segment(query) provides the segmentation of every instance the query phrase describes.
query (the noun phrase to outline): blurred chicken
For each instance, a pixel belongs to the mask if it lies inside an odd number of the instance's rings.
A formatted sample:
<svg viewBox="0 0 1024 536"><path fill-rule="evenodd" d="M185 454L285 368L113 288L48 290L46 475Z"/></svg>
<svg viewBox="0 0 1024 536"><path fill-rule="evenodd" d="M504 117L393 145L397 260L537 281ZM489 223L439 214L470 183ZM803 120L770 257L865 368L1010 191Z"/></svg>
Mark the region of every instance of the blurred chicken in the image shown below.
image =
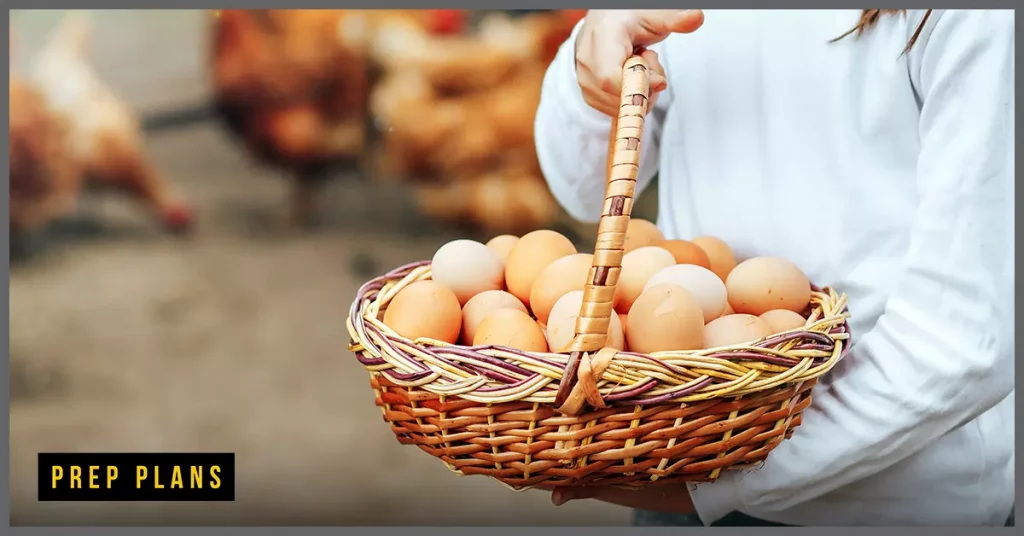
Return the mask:
<svg viewBox="0 0 1024 536"><path fill-rule="evenodd" d="M468 10L450 9L374 9L361 11L362 16L366 18L368 31L368 35L373 36L387 32L390 28L402 27L431 35L457 35L465 32L470 12Z"/></svg>
<svg viewBox="0 0 1024 536"><path fill-rule="evenodd" d="M490 233L521 233L549 226L558 218L561 210L539 174L522 173L512 169L500 169L483 175L441 185L425 185L417 187L417 200L421 209L427 214L440 220L455 223L468 223Z"/></svg>
<svg viewBox="0 0 1024 536"><path fill-rule="evenodd" d="M371 94L370 111L374 119L376 128L381 132L376 174L377 178L391 178L417 176L428 176L432 173L426 163L437 144L437 138L444 132L457 128L458 124L439 124L436 117L434 122L427 122L417 119L417 114L436 103L439 98L434 89L420 73L400 70L386 75L376 86Z"/></svg>
<svg viewBox="0 0 1024 536"><path fill-rule="evenodd" d="M422 178L435 175L444 180L455 175L483 171L509 150L527 146L533 148L533 124L544 74L544 66L532 63L521 67L513 77L489 91L472 93L464 96L441 98L411 72L400 72L385 80L374 96L374 112L384 132L389 154L397 171Z"/></svg>
<svg viewBox="0 0 1024 536"><path fill-rule="evenodd" d="M423 75L434 89L443 94L456 94L491 88L510 76L521 63L528 58L528 50L515 40L484 42L474 35L432 35L413 25L385 23L376 34L371 46L371 54L374 61L386 72L414 71Z"/></svg>
<svg viewBox="0 0 1024 536"><path fill-rule="evenodd" d="M534 120L540 97L541 87L545 71L544 67L538 64L529 64L521 69L516 76L490 92L468 96L462 102L463 127L444 139L436 156L435 167L443 173L454 173L459 170L472 171L486 166L508 152L527 147L530 160L536 160L534 145Z"/></svg>
<svg viewBox="0 0 1024 536"><path fill-rule="evenodd" d="M80 173L72 156L68 150L67 125L64 118L49 109L43 97L11 72L9 76L9 118L10 228L12 234L35 231L55 219L73 213L80 190Z"/></svg>
<svg viewBox="0 0 1024 536"><path fill-rule="evenodd" d="M546 67L580 18L580 14L550 11L514 17L502 13L485 16L474 35L431 36L411 25L398 24L377 35L372 46L373 56L388 72L371 97L371 112L384 137L388 171L417 179L417 199L424 212L443 220L473 224L494 233L524 231L551 224L561 213L543 181L534 144L534 120Z"/></svg>
<svg viewBox="0 0 1024 536"><path fill-rule="evenodd" d="M533 144L533 122L546 66L579 19L578 13L545 12L516 17L492 13L483 19L475 36L432 37L410 25L400 25L385 34L378 34L374 52L377 59L384 62L388 73L371 95L371 110L377 127L384 133L387 173L417 177L421 180L447 180L454 175L480 171L509 149ZM494 56L495 61L484 60L483 56Z"/></svg>
<svg viewBox="0 0 1024 536"><path fill-rule="evenodd" d="M68 119L69 152L82 166L83 178L87 183L109 187L136 197L170 229L176 231L188 229L192 221L191 210L165 179L153 166L143 148L140 126L135 115L98 77L86 60L87 50L91 35L91 24L84 14L67 15L33 63L32 78L49 105Z"/></svg>
<svg viewBox="0 0 1024 536"><path fill-rule="evenodd" d="M553 10L531 13L517 17L511 17L503 13L490 14L481 20L478 33L482 41L489 46L503 46L507 48L514 47L521 54L546 65L552 61L558 49L570 35L574 27L582 18L587 10Z"/></svg>
<svg viewBox="0 0 1024 536"><path fill-rule="evenodd" d="M262 162L294 172L295 185L290 216L295 225L308 225L315 216L317 195L331 165L338 161L359 157L366 144L366 102L368 77L365 53L367 38L367 19L364 12L339 10L223 10L217 14L214 28L213 75L219 107L228 126Z"/></svg>
<svg viewBox="0 0 1024 536"><path fill-rule="evenodd" d="M436 9L427 11L424 23L428 31L436 35L449 34L458 34L464 32L466 25L468 12L466 10L452 9Z"/></svg>
<svg viewBox="0 0 1024 536"><path fill-rule="evenodd" d="M457 95L475 91L488 90L509 79L524 64L539 61L545 64L551 61L557 48L569 35L577 19L558 12L543 12L514 17L504 13L492 13L483 18L477 31L471 35L436 35L426 31L422 25L411 24L406 20L384 21L375 33L370 47L372 59L388 72L413 71L420 73L437 92L444 95Z"/></svg>

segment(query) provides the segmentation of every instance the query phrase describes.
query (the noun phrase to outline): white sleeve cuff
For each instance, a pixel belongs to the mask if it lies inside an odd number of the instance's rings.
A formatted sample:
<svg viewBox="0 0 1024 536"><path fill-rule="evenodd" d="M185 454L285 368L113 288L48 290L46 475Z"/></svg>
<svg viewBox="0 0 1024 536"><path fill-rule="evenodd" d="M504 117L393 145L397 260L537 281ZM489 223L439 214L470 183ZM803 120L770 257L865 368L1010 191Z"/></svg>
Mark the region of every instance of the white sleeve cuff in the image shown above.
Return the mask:
<svg viewBox="0 0 1024 536"><path fill-rule="evenodd" d="M559 73L556 78L563 82L558 93L558 97L574 116L578 118L586 129L590 129L606 131L610 128L611 118L587 104L580 89L576 73L575 52L575 41L584 21L581 20L576 26L554 60L554 67Z"/></svg>
<svg viewBox="0 0 1024 536"><path fill-rule="evenodd" d="M697 514L705 526L709 526L734 511L739 509L741 503L736 484L737 473L730 471L724 474L716 481L712 483L701 483L691 488L690 495Z"/></svg>

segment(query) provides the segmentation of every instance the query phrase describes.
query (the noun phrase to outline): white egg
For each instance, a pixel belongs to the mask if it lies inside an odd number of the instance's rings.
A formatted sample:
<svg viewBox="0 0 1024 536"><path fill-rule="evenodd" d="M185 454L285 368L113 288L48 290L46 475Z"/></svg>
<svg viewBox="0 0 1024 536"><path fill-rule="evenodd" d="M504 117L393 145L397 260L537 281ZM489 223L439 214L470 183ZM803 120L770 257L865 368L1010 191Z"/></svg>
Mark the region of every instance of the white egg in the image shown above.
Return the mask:
<svg viewBox="0 0 1024 536"><path fill-rule="evenodd" d="M712 321L722 315L728 305L727 287L715 273L701 266L685 264L680 264L663 268L650 277L645 286L644 290L663 283L670 283L682 287L692 294L699 304L703 312L705 323Z"/></svg>
<svg viewBox="0 0 1024 536"><path fill-rule="evenodd" d="M432 279L453 291L459 299L460 305L465 305L468 300L479 293L490 290L502 290L504 282L504 266L495 252L481 243L464 238L447 243L437 250L432 260Z"/></svg>

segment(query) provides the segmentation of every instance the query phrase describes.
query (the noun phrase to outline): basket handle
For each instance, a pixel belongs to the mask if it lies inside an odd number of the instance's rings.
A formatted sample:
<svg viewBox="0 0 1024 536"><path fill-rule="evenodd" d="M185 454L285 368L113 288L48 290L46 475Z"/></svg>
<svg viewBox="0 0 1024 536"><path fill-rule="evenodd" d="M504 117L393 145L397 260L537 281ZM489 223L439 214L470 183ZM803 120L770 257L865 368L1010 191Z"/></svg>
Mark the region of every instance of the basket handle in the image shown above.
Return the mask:
<svg viewBox="0 0 1024 536"><path fill-rule="evenodd" d="M584 290L583 303L576 323L574 339L566 350L571 352L555 401L556 408L562 406L577 381L577 371L583 354L596 352L605 346L613 305L615 289L620 274L626 233L631 212L640 157L641 140L649 99L649 67L638 51L624 63L621 90L621 103L618 116L613 122L610 134L604 207L600 219L593 261Z"/></svg>

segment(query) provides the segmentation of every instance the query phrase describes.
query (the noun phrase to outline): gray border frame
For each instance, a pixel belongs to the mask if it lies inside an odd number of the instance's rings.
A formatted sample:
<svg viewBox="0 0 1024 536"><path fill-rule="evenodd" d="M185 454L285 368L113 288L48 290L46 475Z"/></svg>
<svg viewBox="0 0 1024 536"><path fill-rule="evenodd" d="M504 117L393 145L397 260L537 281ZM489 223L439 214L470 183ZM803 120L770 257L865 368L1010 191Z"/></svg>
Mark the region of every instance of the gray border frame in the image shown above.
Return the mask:
<svg viewBox="0 0 1024 536"><path fill-rule="evenodd" d="M363 2L347 0L307 0L299 6L264 0L237 1L221 0L216 7L225 8L297 8L366 8ZM516 2L496 2L487 9L621 8L623 3L606 0L592 0L588 2L561 0L556 1L520 0ZM481 9L479 3L466 0L451 0L425 3L414 0L378 1L374 2L374 8L421 8L433 7ZM773 9L829 8L834 9L854 7L840 0L775 0ZM680 531L709 530L702 528L617 528L581 528L584 535L601 533L620 535L623 531L678 535ZM854 528L758 528L754 530L742 528L721 528L722 533L780 533L793 530L813 530L841 535L854 533ZM199 532L208 533L254 534L280 530L272 527L208 527ZM123 1L103 2L105 9L126 9L165 8L168 2L129 2ZM9 482L10 468L10 411L3 416L5 438L2 449L8 461L0 470L4 479ZM479 534L479 528L410 528L424 535ZM716 8L744 9L765 8L754 0L718 0ZM123 528L89 527L77 531L96 535L140 533L141 529ZM3 311L5 337L8 341L7 349L4 353L4 375L10 376L10 307ZM917 0L904 0L902 8L952 8L954 3L949 1L928 3ZM10 524L10 486L0 487L0 508ZM352 530L346 527L334 528L291 528L287 530L306 533L329 534ZM956 534L960 529L952 528L907 528L900 532ZM2 255L6 258L1 268L10 278L9 250L10 240L8 219L1 222L8 228ZM1015 9L1015 3L1010 0L990 0L985 7L991 9ZM64 1L51 4L44 9L82 9L81 3ZM145 533L160 534L182 533L186 528L144 528ZM174 6L175 9L210 9L202 6L207 2L186 1ZM521 533L522 529L493 527L485 530L496 535ZM680 7L673 3L662 0L652 1L648 0L641 7ZM23 0L11 3L23 9L42 9L37 3ZM392 528L352 528L358 532L384 534ZM2 191L3 207L9 211L9 186ZM0 392L9 400L10 382L0 383ZM34 527L14 527L12 531L37 533L41 529ZM72 532L67 528L46 528L46 533ZM10 30L10 6L5 15L5 27ZM9 152L5 151L2 157L9 167ZM9 286L4 290L5 302L9 300ZM1015 530L1015 528L993 528L981 530ZM1021 294L1015 290L1015 300L1019 304ZM402 532L406 527L395 527L395 531ZM1019 125L1019 117L1015 117L1015 126ZM980 9L976 4L969 9ZM5 175L9 185L9 172ZM971 5L964 0L964 7Z"/></svg>

